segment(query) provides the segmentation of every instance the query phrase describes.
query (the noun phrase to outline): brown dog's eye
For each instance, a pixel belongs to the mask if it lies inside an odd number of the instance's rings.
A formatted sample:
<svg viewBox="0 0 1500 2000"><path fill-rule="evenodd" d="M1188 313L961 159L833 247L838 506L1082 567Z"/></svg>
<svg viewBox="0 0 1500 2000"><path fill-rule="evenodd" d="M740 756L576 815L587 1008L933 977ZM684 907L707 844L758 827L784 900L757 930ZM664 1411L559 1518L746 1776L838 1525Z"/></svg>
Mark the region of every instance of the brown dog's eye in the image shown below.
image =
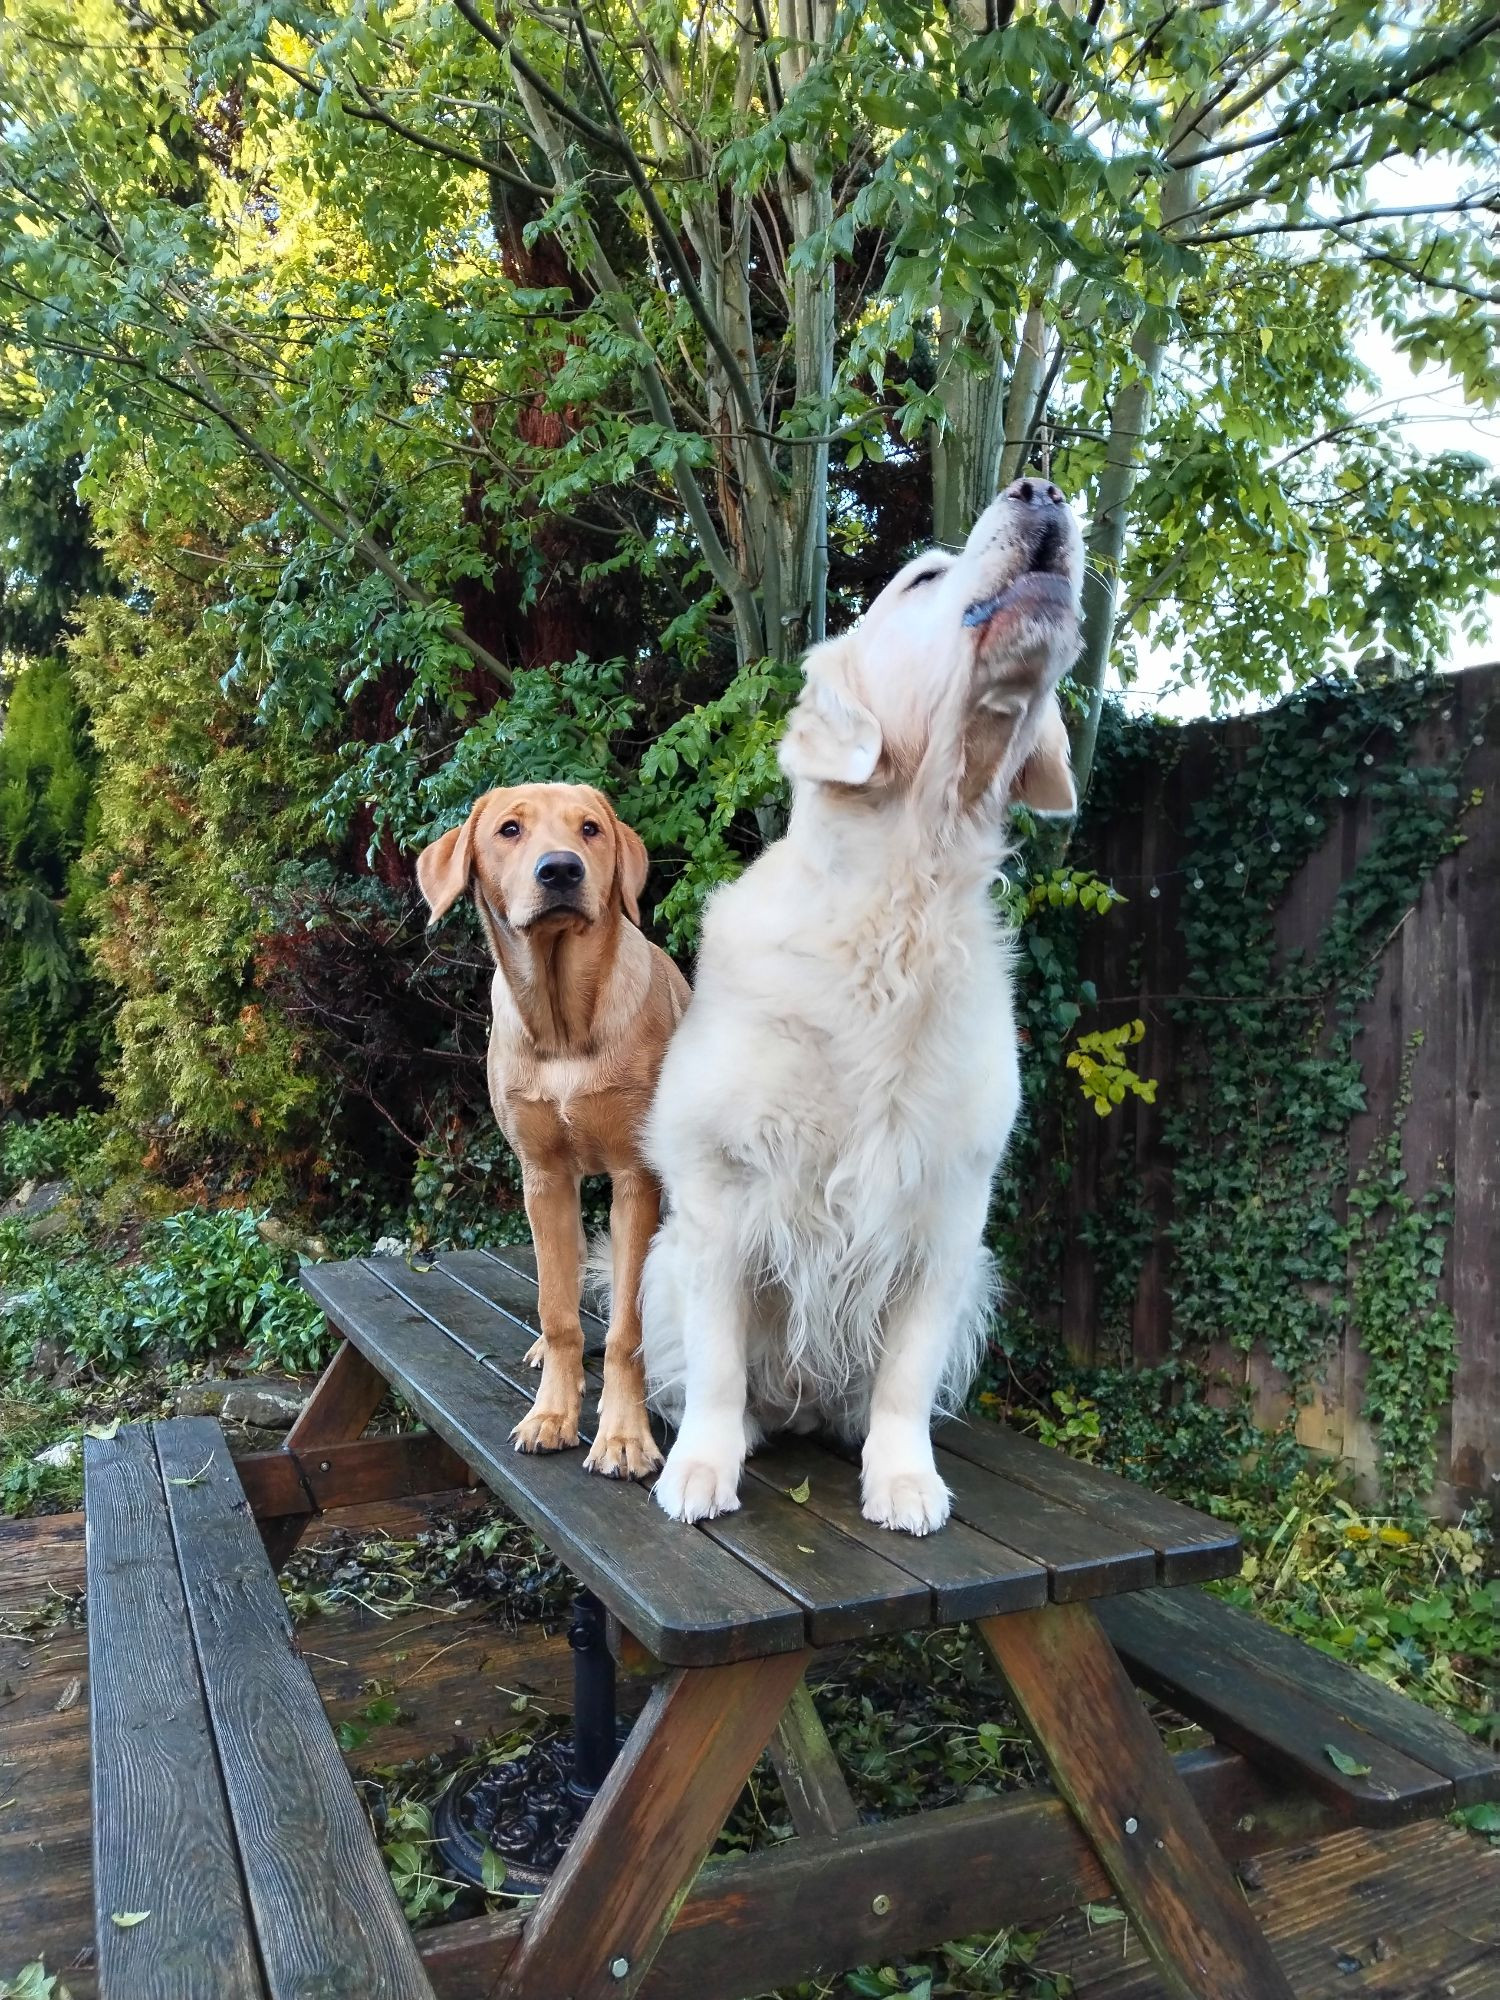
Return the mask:
<svg viewBox="0 0 1500 2000"><path fill-rule="evenodd" d="M519 822L511 818L500 825L499 832L502 838L514 839L520 836L522 830Z"/></svg>
<svg viewBox="0 0 1500 2000"><path fill-rule="evenodd" d="M593 838L599 835L601 829L597 822L591 819L587 819L582 823L581 830L584 837Z"/></svg>

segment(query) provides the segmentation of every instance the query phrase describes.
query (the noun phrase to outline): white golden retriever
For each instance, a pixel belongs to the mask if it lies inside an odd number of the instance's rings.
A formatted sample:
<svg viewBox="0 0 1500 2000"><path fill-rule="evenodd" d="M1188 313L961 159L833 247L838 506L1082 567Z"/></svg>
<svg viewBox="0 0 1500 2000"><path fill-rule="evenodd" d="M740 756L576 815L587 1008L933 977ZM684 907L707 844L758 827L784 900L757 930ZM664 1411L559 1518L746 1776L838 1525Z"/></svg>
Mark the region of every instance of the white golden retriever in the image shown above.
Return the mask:
<svg viewBox="0 0 1500 2000"><path fill-rule="evenodd" d="M648 1256L643 1286L643 1345L650 1398L679 1428L654 1496L669 1515L688 1522L734 1510L744 1458L767 1430L828 1424L863 1443L863 1512L872 1522L922 1535L944 1524L950 1497L936 1470L929 1433L932 1408L961 1402L981 1350L992 1279L982 1237L990 1188L1019 1106L1019 1079L1008 953L990 891L1005 852L1005 807L1017 796L1039 811L1069 812L1076 806L1055 686L1079 647L1080 534L1060 492L1046 481L1018 480L986 509L960 555L933 551L906 565L851 632L815 648L779 755L795 789L788 833L707 906L693 999L665 1057L643 1147L665 1186L669 1215Z"/></svg>

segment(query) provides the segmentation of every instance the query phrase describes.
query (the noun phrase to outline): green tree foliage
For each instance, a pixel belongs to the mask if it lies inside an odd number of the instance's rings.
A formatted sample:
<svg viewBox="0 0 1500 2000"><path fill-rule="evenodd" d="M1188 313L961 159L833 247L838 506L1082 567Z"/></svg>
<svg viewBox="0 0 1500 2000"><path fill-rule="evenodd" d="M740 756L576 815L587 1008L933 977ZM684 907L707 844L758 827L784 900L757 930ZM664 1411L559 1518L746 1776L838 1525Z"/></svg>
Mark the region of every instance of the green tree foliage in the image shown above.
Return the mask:
<svg viewBox="0 0 1500 2000"><path fill-rule="evenodd" d="M42 1112L92 1093L104 1027L101 999L90 973L83 946L91 881L82 859L93 823L92 760L66 664L52 656L24 665L9 684L0 747L0 1105Z"/></svg>
<svg viewBox="0 0 1500 2000"><path fill-rule="evenodd" d="M112 1080L119 1106L168 1163L186 1146L199 1152L231 1151L252 1173L315 1151L322 1107L304 1036L263 998L255 979L255 952L268 931L264 902L279 869L319 845L306 803L324 784L326 761L283 724L257 728L248 701L221 688L232 654L224 634L204 629L202 563L184 573L141 557L153 589L149 601L95 600L72 650L73 672L87 707L99 756L94 957L115 993L118 1061Z"/></svg>
<svg viewBox="0 0 1500 2000"><path fill-rule="evenodd" d="M1500 38L1491 7L1445 0L1383 23L1352 0L1169 10L1150 0L910 7L515 8L493 18L479 0L227 5L200 26L149 13L127 34L107 0L23 0L6 21L3 319L31 374L31 411L11 449L86 453L85 490L108 526L123 457L145 456L156 520L197 519L230 468L255 474L265 505L222 575L246 674L263 698L320 723L371 680L398 680L394 751L353 761L359 787L395 815L412 796L431 727L507 695L517 668L586 656L629 660L653 726L796 654L917 536L960 533L999 478L1043 457L1089 510L1093 564L1082 685L1095 704L1110 652L1128 670L1137 638L1171 642L1188 672L1226 695L1316 671L1331 643L1380 641L1405 658L1430 659L1450 613L1474 608L1495 570L1494 484L1477 462L1416 454L1374 416L1355 336L1372 317L1407 354L1446 361L1478 401L1496 393L1493 108ZM731 748L714 793L740 813L766 803L753 747L748 769ZM1418 163L1399 201L1370 177L1389 160Z"/></svg>
<svg viewBox="0 0 1500 2000"><path fill-rule="evenodd" d="M1357 336L1374 321L1401 352L1447 365L1477 405L1495 398L1497 21L1478 0L1439 0L1386 23L1349 0L1162 9L1157 0L966 0L954 6L514 7L493 15L486 0L267 0L120 15L112 0L17 0L0 23L0 328L10 355L0 460L27 491L87 506L126 597L94 611L76 660L106 767L99 959L124 991L120 1090L137 1120L320 1159L356 1097L375 1125L425 1150L456 1112L447 1085L385 1084L402 1048L468 1065L483 1002L475 952L428 953L414 922L404 856L500 777L589 777L613 791L656 855L654 921L675 948L691 946L702 897L774 828L783 802L772 750L804 646L854 611L916 542L961 534L1000 479L1047 465L1087 514L1091 561L1077 750L1087 770L1106 667L1161 645L1220 700L1310 678L1339 650L1378 644L1412 667L1440 656L1452 616L1474 614L1500 562L1496 480L1476 459L1415 451L1378 409Z"/></svg>

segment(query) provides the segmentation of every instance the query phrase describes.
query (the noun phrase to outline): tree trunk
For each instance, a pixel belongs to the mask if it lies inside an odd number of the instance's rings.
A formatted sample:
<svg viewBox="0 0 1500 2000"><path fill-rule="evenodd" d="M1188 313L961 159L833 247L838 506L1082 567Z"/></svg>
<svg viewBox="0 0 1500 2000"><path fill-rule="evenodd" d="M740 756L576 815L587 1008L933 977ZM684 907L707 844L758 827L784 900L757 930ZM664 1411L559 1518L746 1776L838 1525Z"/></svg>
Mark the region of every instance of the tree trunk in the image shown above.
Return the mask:
<svg viewBox="0 0 1500 2000"><path fill-rule="evenodd" d="M1115 398L1104 467L1101 472L1093 520L1087 536L1088 562L1083 591L1083 648L1072 677L1087 696L1086 710L1075 727L1072 758L1076 788L1080 799L1085 795L1092 769L1103 698L1103 685L1114 631L1116 599L1130 503L1140 468L1140 452L1150 427L1155 393L1167 349L1168 315L1179 285L1172 281L1161 311L1143 319L1131 344L1136 368ZM1172 166L1162 185L1160 226L1165 232L1193 207L1196 176L1193 170ZM1179 130L1194 125L1191 106L1178 117Z"/></svg>

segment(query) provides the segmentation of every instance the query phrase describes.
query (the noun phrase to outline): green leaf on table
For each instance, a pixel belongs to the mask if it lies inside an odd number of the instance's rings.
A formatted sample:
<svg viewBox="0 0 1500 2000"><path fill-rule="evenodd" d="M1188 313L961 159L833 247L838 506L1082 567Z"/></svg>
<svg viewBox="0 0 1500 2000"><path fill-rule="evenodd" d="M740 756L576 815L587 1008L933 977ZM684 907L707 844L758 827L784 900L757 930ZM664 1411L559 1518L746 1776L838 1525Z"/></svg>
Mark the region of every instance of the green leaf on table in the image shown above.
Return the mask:
<svg viewBox="0 0 1500 2000"><path fill-rule="evenodd" d="M810 1499L810 1478L804 1478L798 1485L787 1490L787 1495L795 1504L802 1505Z"/></svg>
<svg viewBox="0 0 1500 2000"><path fill-rule="evenodd" d="M1350 1777L1361 1777L1369 1775L1370 1766L1359 1761L1333 1744L1325 1744L1324 1749L1331 1763L1344 1775Z"/></svg>
<svg viewBox="0 0 1500 2000"><path fill-rule="evenodd" d="M130 1929L146 1921L152 1912L148 1911L133 1912L111 1912L111 1922L120 1929Z"/></svg>

